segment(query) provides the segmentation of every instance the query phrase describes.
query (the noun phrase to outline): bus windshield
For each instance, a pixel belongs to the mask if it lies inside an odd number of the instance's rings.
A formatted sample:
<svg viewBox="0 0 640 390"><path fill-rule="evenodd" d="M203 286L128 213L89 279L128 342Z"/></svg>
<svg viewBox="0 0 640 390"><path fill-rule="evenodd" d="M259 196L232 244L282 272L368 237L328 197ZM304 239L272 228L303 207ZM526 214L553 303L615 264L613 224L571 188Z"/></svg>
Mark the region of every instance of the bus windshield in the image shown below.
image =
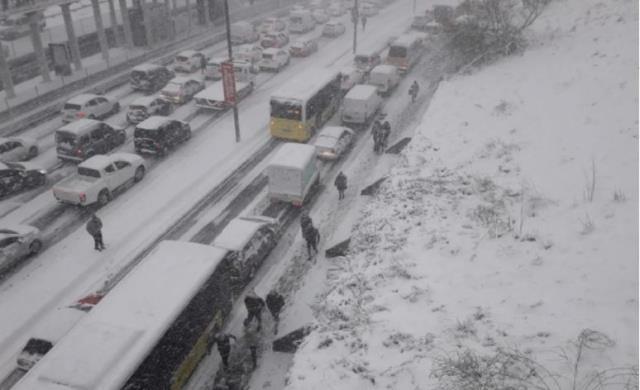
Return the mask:
<svg viewBox="0 0 640 390"><path fill-rule="evenodd" d="M300 104L296 102L279 101L275 100L271 100L271 118L278 118L296 120L302 120L302 108Z"/></svg>
<svg viewBox="0 0 640 390"><path fill-rule="evenodd" d="M407 48L402 46L391 46L389 50L389 57L401 57L401 58L405 57L407 52Z"/></svg>

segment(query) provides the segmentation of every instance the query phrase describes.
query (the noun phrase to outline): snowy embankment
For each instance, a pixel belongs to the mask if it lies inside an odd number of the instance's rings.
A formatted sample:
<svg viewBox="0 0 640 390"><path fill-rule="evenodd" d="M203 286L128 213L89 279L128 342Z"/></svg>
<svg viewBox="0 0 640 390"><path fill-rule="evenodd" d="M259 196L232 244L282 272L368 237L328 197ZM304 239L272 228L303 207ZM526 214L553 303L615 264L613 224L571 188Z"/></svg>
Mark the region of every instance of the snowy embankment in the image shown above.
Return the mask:
<svg viewBox="0 0 640 390"><path fill-rule="evenodd" d="M506 368L536 367L521 379L553 388L625 388L625 377L615 377L616 387L598 387L588 380L595 371L638 365L638 243L637 1L564 0L552 2L532 28L530 48L522 55L505 59L470 74L443 81L406 152L376 196L364 203L352 229L352 251L348 257L326 260L332 262L324 292L313 309L318 325L299 350L289 372L288 389L432 389L438 382L438 372L451 388L495 388L489 383L500 375L487 368L482 377L461 377L475 370L474 363L486 367L507 361ZM496 356L493 364L476 356Z"/></svg>

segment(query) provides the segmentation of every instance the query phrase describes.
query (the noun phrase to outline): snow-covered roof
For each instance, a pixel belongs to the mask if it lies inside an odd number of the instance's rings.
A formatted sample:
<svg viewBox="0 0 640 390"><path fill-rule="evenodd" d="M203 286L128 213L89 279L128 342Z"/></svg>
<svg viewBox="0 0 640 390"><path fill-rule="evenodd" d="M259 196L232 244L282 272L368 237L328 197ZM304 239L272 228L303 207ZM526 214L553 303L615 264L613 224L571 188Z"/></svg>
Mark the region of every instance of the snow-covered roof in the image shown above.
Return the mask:
<svg viewBox="0 0 640 390"><path fill-rule="evenodd" d="M421 38L417 35L413 33L407 33L402 35L401 35L395 40L390 44L393 46L398 46L407 47L414 43L417 39Z"/></svg>
<svg viewBox="0 0 640 390"><path fill-rule="evenodd" d="M183 84L191 80L193 80L193 78L189 76L177 76L170 80L170 83L179 84Z"/></svg>
<svg viewBox="0 0 640 390"><path fill-rule="evenodd" d="M81 135L87 131L93 128L94 125L100 121L84 118L79 120L69 123L59 129L59 131L63 131L77 135Z"/></svg>
<svg viewBox="0 0 640 390"><path fill-rule="evenodd" d="M80 167L97 170L101 170L108 165L112 163L112 161L110 157L106 155L96 155L80 163L79 166Z"/></svg>
<svg viewBox="0 0 640 390"><path fill-rule="evenodd" d="M129 105L132 106L143 106L147 107L157 98L154 96L144 96L136 99Z"/></svg>
<svg viewBox="0 0 640 390"><path fill-rule="evenodd" d="M179 53L178 53L177 57L182 56L187 57L191 57L197 54L198 54L198 52L194 50L186 50Z"/></svg>
<svg viewBox="0 0 640 390"><path fill-rule="evenodd" d="M373 95L377 94L377 87L372 85L366 85L360 84L355 86L349 91L345 97L345 99L362 100L367 100Z"/></svg>
<svg viewBox="0 0 640 390"><path fill-rule="evenodd" d="M210 58L207 62L207 64L220 64L228 60L226 59L228 58L218 57L213 57L215 58Z"/></svg>
<svg viewBox="0 0 640 390"><path fill-rule="evenodd" d="M323 136L335 138L339 138L345 130L345 129L349 132L351 132L351 130L347 128L339 126L329 126L325 127L320 131L319 136Z"/></svg>
<svg viewBox="0 0 640 390"><path fill-rule="evenodd" d="M139 65L138 65L133 68L132 71L137 71L146 72L157 69L163 67L160 65L149 63L144 63Z"/></svg>
<svg viewBox="0 0 640 390"><path fill-rule="evenodd" d="M237 251L242 250L260 228L266 224L266 222L257 220L245 219L241 217L233 219L217 237L213 243L214 246L225 249Z"/></svg>
<svg viewBox="0 0 640 390"><path fill-rule="evenodd" d="M272 94L271 99L280 100L294 100L305 101L326 85L332 80L336 79L338 75L338 72L314 68L314 69L301 73L291 79L282 87Z"/></svg>
<svg viewBox="0 0 640 390"><path fill-rule="evenodd" d="M75 96L68 100L67 103L74 104L84 105L86 103L90 100L94 98L99 96L100 95L92 94L82 94Z"/></svg>
<svg viewBox="0 0 640 390"><path fill-rule="evenodd" d="M170 118L161 116L150 116L150 117L146 119L142 122L137 125L136 127L138 128L150 130L155 130L166 123L167 122L171 120Z"/></svg>
<svg viewBox="0 0 640 390"><path fill-rule="evenodd" d="M307 144L289 143L284 143L272 158L269 164L271 166L278 166L301 170L305 168L310 160L315 159L315 148L312 146Z"/></svg>
<svg viewBox="0 0 640 390"><path fill-rule="evenodd" d="M283 50L281 49L271 47L273 48L268 48L263 50L263 54L269 54L274 55Z"/></svg>
<svg viewBox="0 0 640 390"><path fill-rule="evenodd" d="M91 389L112 390L121 389L180 314L184 308L209 278L225 255L225 250L206 245L174 241L163 241L94 308L61 340L43 358L13 389L18 390L52 390Z"/></svg>
<svg viewBox="0 0 640 390"><path fill-rule="evenodd" d="M397 69L395 66L386 64L381 64L383 65L378 65L372 69L370 73L387 74L395 74L397 73Z"/></svg>

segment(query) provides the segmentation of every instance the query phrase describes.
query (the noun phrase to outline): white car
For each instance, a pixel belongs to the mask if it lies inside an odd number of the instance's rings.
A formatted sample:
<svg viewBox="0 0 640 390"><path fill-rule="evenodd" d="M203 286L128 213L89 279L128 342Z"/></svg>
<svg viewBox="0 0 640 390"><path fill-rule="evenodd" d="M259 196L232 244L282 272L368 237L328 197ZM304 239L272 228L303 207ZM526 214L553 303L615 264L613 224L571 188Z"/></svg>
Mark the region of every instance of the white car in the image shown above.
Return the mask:
<svg viewBox="0 0 640 390"><path fill-rule="evenodd" d="M0 271L3 271L10 267L18 261L27 256L36 254L41 250L43 245L39 229L28 225L14 225L0 228Z"/></svg>
<svg viewBox="0 0 640 390"><path fill-rule="evenodd" d="M342 22L338 21L330 21L325 24L323 28L322 35L328 37L336 37L341 35L345 33L346 28L345 26Z"/></svg>
<svg viewBox="0 0 640 390"><path fill-rule="evenodd" d="M296 57L305 57L310 55L318 50L318 45L316 40L312 38L300 38L293 42L290 46L289 51L291 56Z"/></svg>
<svg viewBox="0 0 640 390"><path fill-rule="evenodd" d="M92 119L103 119L120 111L120 104L113 98L101 95L91 94L81 94L67 101L63 107L62 112L63 117L62 121L66 123L85 118Z"/></svg>
<svg viewBox="0 0 640 390"><path fill-rule="evenodd" d="M273 31L277 32L286 30L286 23L282 20L278 18L273 17L269 17L263 21L260 25L259 30L258 28L259 33L265 33Z"/></svg>
<svg viewBox="0 0 640 390"><path fill-rule="evenodd" d="M257 64L259 63L262 58L263 49L260 45L254 44L245 44L235 48L234 57L234 61L246 61L250 63L254 67L258 68Z"/></svg>
<svg viewBox="0 0 640 390"><path fill-rule="evenodd" d="M179 53L176 57L174 65L173 70L177 72L185 72L190 73L202 69L202 62L207 60L206 56L202 53L194 50L187 50Z"/></svg>
<svg viewBox="0 0 640 390"><path fill-rule="evenodd" d="M205 86L203 81L197 78L190 76L180 76L172 79L160 92L160 96L164 99L175 104L183 104L191 99L195 94L204 89Z"/></svg>
<svg viewBox="0 0 640 390"><path fill-rule="evenodd" d="M156 96L145 96L136 99L129 105L126 117L128 124L136 124L143 121L149 117L155 115L160 115L167 116L173 112L173 105L166 100Z"/></svg>
<svg viewBox="0 0 640 390"><path fill-rule="evenodd" d="M325 23L330 20L329 19L329 15L322 9L316 9L312 11L312 15L316 22L319 23Z"/></svg>
<svg viewBox="0 0 640 390"><path fill-rule="evenodd" d="M262 59L260 63L260 69L278 72L287 65L289 64L290 60L290 56L287 50L280 48L268 48L263 51L263 55Z"/></svg>
<svg viewBox="0 0 640 390"><path fill-rule="evenodd" d="M290 39L288 34L285 32L273 32L265 34L261 37L260 43L263 48L281 48L287 45Z"/></svg>
<svg viewBox="0 0 640 390"><path fill-rule="evenodd" d="M316 154L319 159L332 160L338 159L352 144L354 137L354 132L350 129L346 127L336 126L327 126L321 130L313 143L316 149Z"/></svg>
<svg viewBox="0 0 640 390"><path fill-rule="evenodd" d="M62 180L52 187L53 195L58 201L75 205L85 206L97 203L102 206L109 202L116 191L126 187L131 182L139 182L144 176L147 169L145 160L137 154L120 152L107 155L97 155L86 160L78 165L77 174Z"/></svg>
<svg viewBox="0 0 640 390"><path fill-rule="evenodd" d="M11 162L28 160L38 156L38 150L37 141L33 139L22 137L9 137L7 138L0 138L0 161Z"/></svg>

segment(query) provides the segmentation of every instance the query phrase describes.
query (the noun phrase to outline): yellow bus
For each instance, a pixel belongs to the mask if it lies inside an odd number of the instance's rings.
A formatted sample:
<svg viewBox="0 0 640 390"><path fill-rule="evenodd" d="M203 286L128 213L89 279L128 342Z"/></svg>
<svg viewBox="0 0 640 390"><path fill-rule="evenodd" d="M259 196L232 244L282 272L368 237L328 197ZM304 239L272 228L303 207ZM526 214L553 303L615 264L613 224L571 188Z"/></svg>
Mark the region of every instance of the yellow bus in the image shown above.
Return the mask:
<svg viewBox="0 0 640 390"><path fill-rule="evenodd" d="M341 76L339 72L320 71L316 70L312 72L305 72L289 82L271 96L270 101L271 113L270 132L273 137L292 141L305 142L311 137L314 131L321 128L334 114L339 106L341 98L340 88L341 84Z"/></svg>

